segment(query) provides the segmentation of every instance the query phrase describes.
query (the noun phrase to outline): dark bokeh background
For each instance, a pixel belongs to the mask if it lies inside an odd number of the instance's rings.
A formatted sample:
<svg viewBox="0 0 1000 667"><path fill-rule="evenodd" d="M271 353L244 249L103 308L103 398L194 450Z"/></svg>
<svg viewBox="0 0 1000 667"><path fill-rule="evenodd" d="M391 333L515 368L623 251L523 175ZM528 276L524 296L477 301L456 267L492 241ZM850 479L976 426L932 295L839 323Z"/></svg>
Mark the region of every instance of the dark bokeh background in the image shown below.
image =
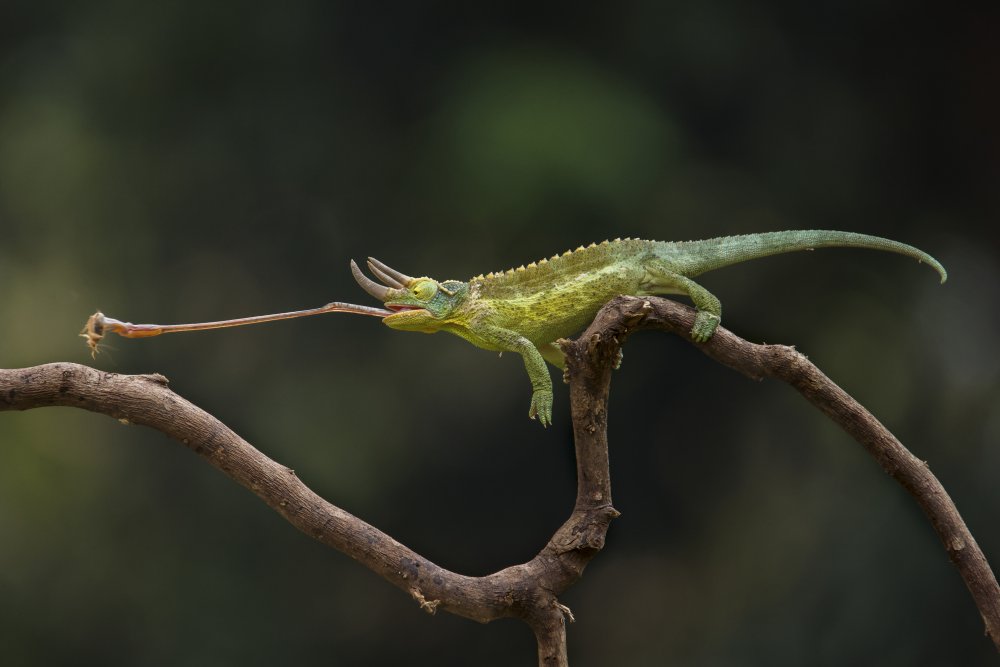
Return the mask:
<svg viewBox="0 0 1000 667"><path fill-rule="evenodd" d="M752 340L795 344L878 416L942 478L993 564L1000 563L1000 362L995 350L998 322L998 13L919 8L903 2L642 2L567 4L294 2L35 2L0 5L0 366L17 367L59 360L90 361L76 332L94 309L135 322L196 321L315 306L334 299L370 303L349 277L347 260L372 254L409 273L462 279L617 235L674 240L786 228L838 228L896 237L934 253L952 273L944 287L927 268L899 257L855 250L829 250L768 259L704 277L726 306L725 325ZM915 503L852 442L784 385L748 382L668 335L645 334L630 340L612 391L611 434L615 505L624 513L581 583L563 597L578 619L569 630L573 665L970 665L995 660L973 604ZM298 533L243 490L158 433L67 408L0 415L0 658L5 664L200 665L531 665L534 639L515 621L486 625L421 613L410 599L349 560ZM545 430L525 418L530 392L520 361L479 352L457 338L393 333L373 319L343 315L238 330L112 343L95 365L122 373L163 372L176 390L218 416L322 494L450 569L478 575L531 557L570 511L574 484L565 386L556 386L555 427Z"/></svg>

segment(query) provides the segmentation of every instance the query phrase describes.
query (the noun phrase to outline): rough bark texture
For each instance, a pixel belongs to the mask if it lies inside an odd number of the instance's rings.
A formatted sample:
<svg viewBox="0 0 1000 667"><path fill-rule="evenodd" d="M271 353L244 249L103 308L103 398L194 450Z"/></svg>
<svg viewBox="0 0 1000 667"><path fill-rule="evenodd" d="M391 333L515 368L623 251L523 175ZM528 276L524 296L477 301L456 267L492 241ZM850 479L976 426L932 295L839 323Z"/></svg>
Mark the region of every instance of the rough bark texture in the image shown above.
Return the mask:
<svg viewBox="0 0 1000 667"><path fill-rule="evenodd" d="M483 577L469 577L443 569L372 526L318 496L297 478L292 470L266 457L217 419L171 391L162 375L126 376L71 363L54 363L23 369L0 370L0 410L23 410L54 405L78 407L156 429L181 443L252 492L306 534L352 557L407 593L429 614L441 610L482 622L513 616L528 622L537 638L539 666L568 666L565 622L573 616L557 597L580 578L588 562L602 549L609 524L618 514L612 505L606 433L609 381L622 344L631 331L650 328L670 331L686 338L694 320L694 310L666 299L619 297L604 307L590 327L575 341L561 341L567 359L578 474L577 499L572 514L534 558ZM971 593L992 641L1000 650L1000 588L983 555L946 492L924 462L915 458L883 425L800 354L786 346L751 344L720 327L708 343L696 346L713 359L754 378L774 377L789 383L867 449L880 465L910 492L927 515Z"/></svg>

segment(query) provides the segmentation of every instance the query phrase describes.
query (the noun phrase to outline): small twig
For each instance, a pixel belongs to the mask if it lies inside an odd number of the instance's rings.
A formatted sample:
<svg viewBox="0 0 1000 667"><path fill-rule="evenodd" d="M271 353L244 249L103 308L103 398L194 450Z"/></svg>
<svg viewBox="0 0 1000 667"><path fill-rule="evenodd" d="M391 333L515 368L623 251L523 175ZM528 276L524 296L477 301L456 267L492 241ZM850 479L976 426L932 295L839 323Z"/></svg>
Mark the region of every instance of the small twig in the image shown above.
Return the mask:
<svg viewBox="0 0 1000 667"><path fill-rule="evenodd" d="M410 591L411 596L417 601L421 609L431 615L435 615L441 600L427 600L417 588L412 588Z"/></svg>
<svg viewBox="0 0 1000 667"><path fill-rule="evenodd" d="M554 605L564 616L566 620L570 623L575 623L575 617L569 607L559 602L555 602Z"/></svg>

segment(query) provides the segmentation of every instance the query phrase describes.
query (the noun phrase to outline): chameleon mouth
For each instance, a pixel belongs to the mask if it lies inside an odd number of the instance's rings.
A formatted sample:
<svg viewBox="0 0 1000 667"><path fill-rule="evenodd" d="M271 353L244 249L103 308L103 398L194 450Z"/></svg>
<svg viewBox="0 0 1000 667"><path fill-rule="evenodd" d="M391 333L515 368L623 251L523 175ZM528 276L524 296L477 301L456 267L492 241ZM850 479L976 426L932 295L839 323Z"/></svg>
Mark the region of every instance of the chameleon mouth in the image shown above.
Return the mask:
<svg viewBox="0 0 1000 667"><path fill-rule="evenodd" d="M399 316L405 318L405 313L421 312L428 314L427 308L417 305L386 301L399 295L400 291L405 291L408 285L412 284L416 279L393 269L373 258L369 258L367 264L370 271L385 284L379 284L364 275L353 260L350 264L353 275L360 286L372 296L384 302L384 306L390 312L386 317Z"/></svg>

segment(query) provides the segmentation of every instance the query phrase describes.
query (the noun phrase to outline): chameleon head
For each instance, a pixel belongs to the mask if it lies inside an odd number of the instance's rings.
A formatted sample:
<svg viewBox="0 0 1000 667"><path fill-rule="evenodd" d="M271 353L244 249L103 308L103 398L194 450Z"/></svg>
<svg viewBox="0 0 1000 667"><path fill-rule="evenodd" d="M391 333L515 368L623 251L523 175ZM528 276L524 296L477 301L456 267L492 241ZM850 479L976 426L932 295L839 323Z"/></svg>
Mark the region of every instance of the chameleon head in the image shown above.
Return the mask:
<svg viewBox="0 0 1000 667"><path fill-rule="evenodd" d="M373 258L369 258L367 264L372 273L385 284L376 283L363 274L355 262L351 260L351 270L357 282L367 292L384 303L386 308L394 313L383 318L383 322L389 327L400 330L433 333L441 329L448 321L449 317L464 296L467 284L456 281L439 282L428 277L414 278L393 269Z"/></svg>

